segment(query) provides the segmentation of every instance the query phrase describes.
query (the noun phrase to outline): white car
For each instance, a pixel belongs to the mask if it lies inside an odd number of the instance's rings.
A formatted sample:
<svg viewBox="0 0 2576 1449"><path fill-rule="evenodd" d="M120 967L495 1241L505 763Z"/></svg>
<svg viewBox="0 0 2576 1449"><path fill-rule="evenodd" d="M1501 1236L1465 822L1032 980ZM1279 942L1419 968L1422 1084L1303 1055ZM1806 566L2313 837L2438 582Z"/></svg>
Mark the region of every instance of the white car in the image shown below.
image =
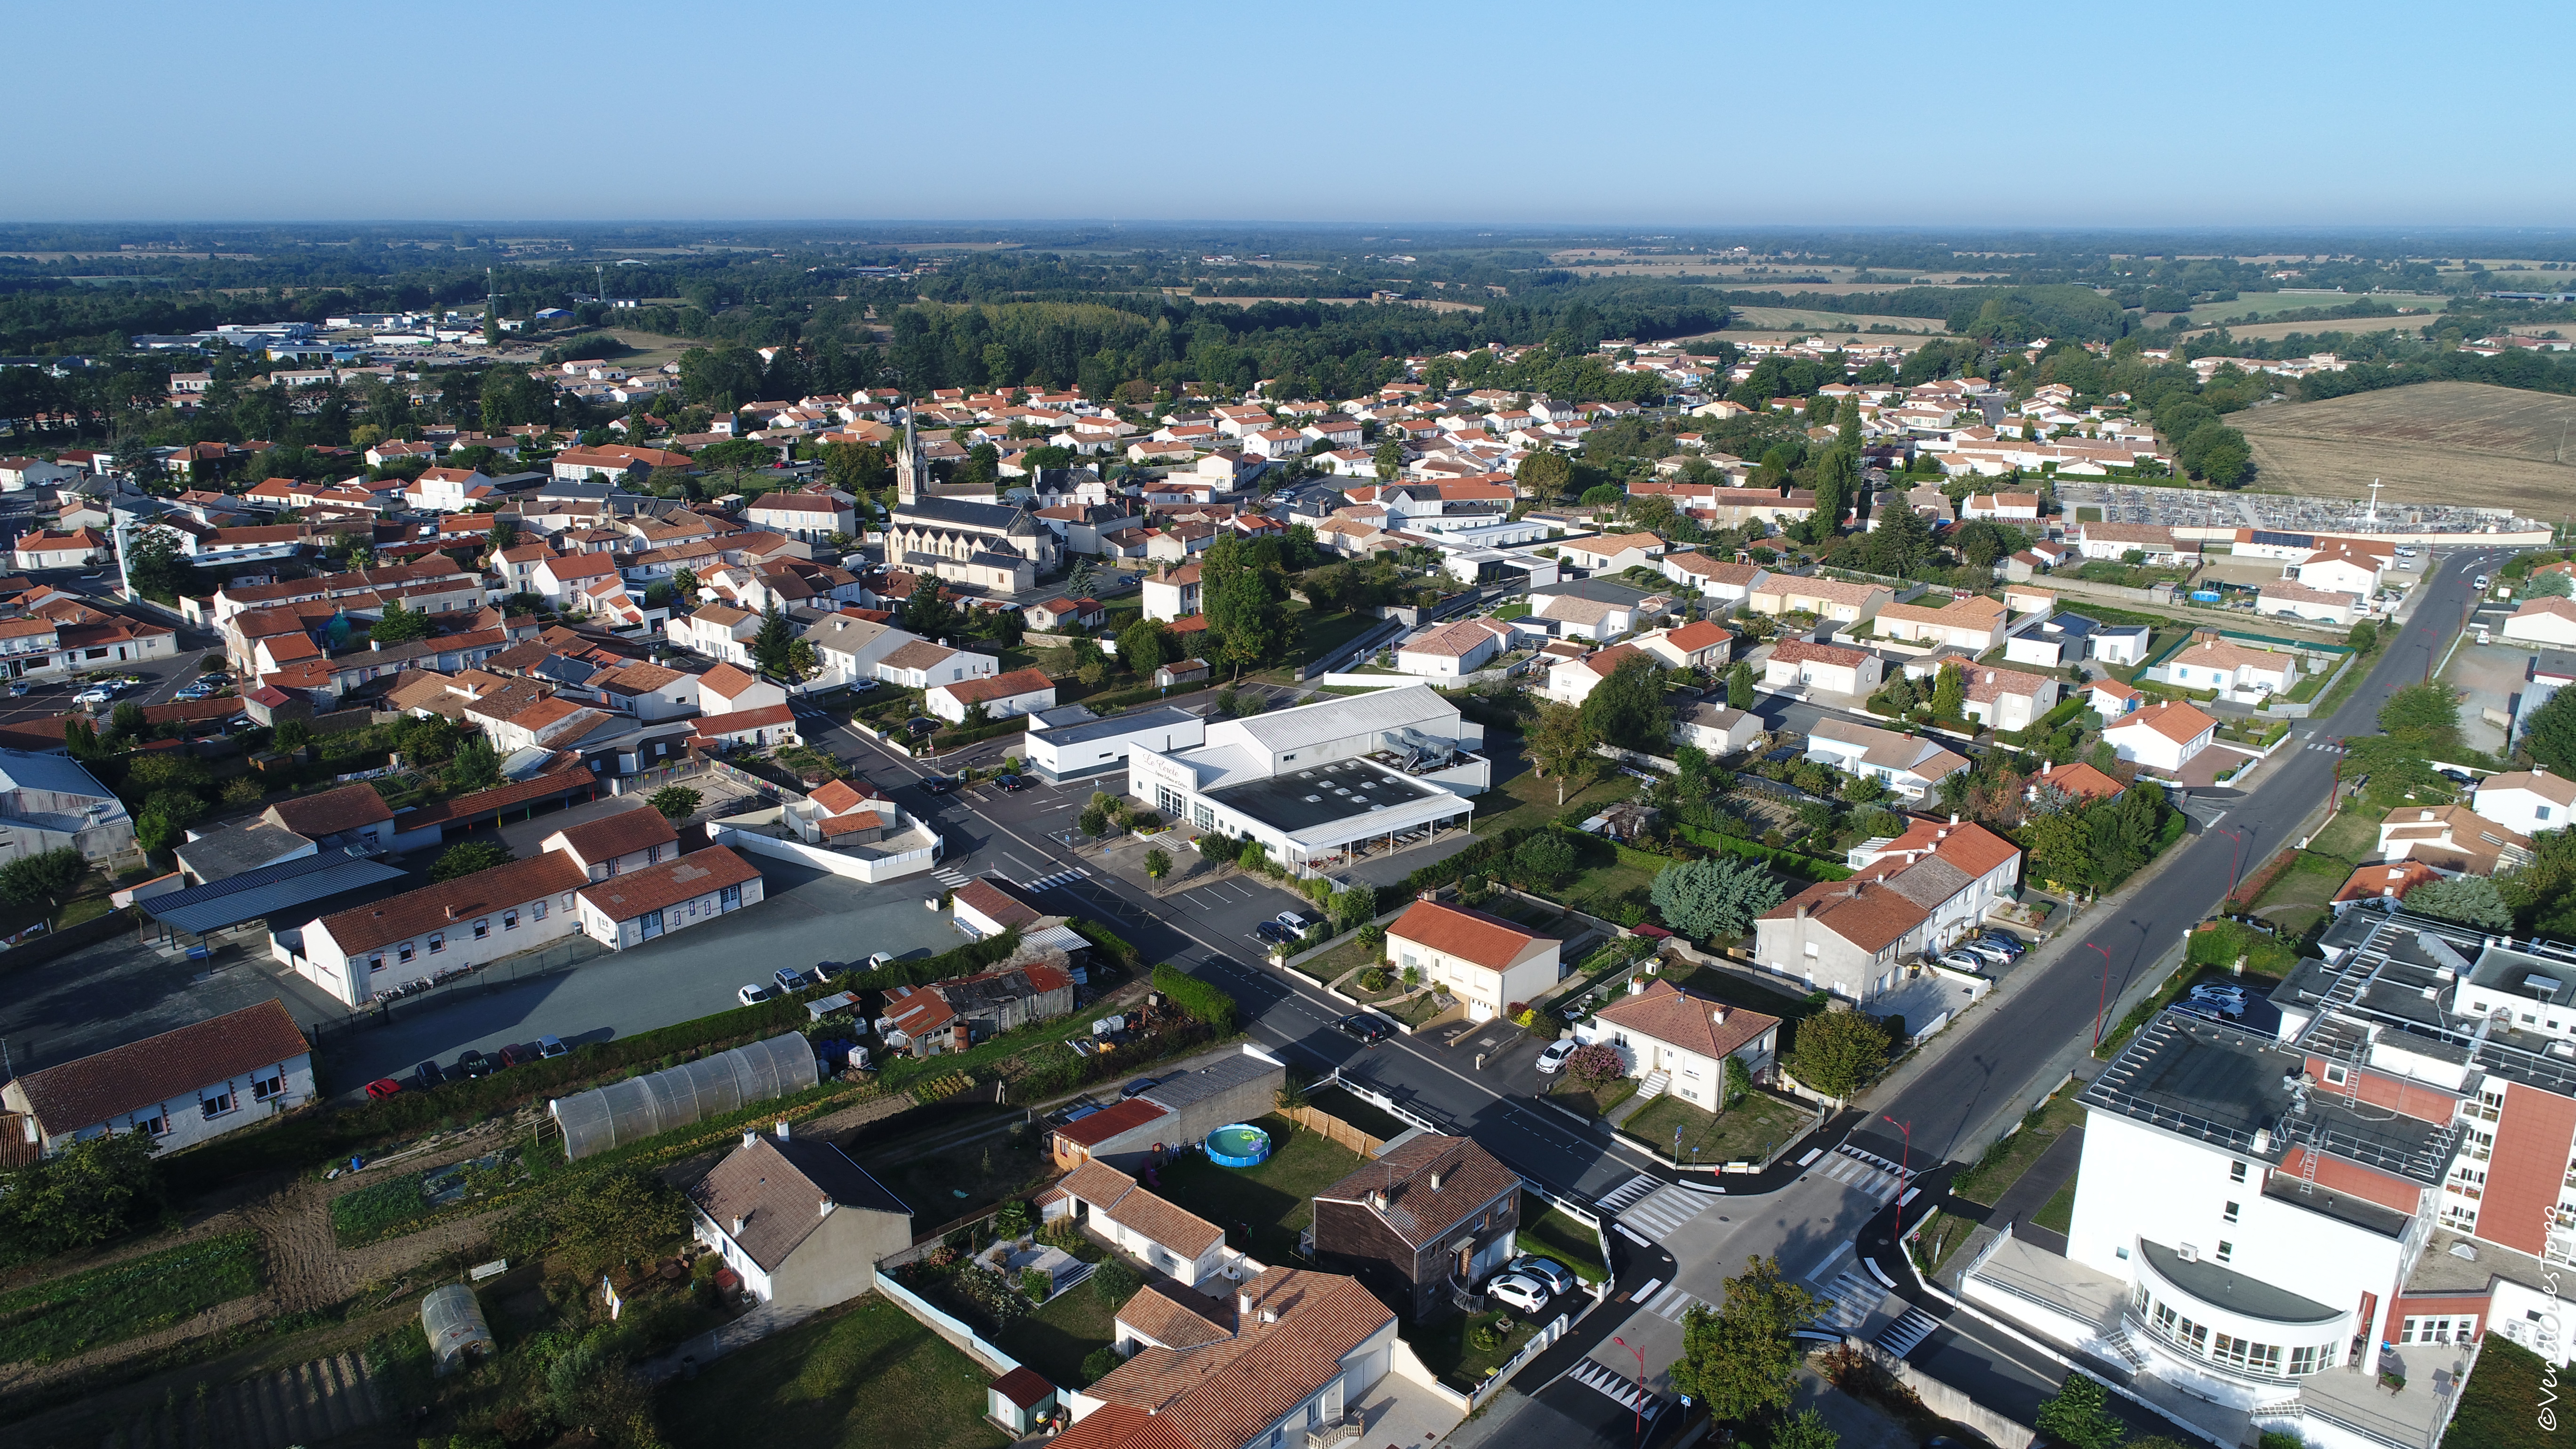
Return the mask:
<svg viewBox="0 0 2576 1449"><path fill-rule="evenodd" d="M1982 972L1987 963L1980 958L1958 951L1946 952L1937 958L1938 964L1957 970L1977 974Z"/></svg>
<svg viewBox="0 0 2576 1449"><path fill-rule="evenodd" d="M1572 1039L1561 1039L1548 1044L1537 1057L1536 1070L1542 1074L1553 1074L1559 1071L1567 1059L1579 1048Z"/></svg>
<svg viewBox="0 0 2576 1449"><path fill-rule="evenodd" d="M1293 911L1283 911L1273 918L1277 923L1291 931L1302 935L1308 928L1311 923L1309 918Z"/></svg>
<svg viewBox="0 0 2576 1449"><path fill-rule="evenodd" d="M1544 1285L1534 1279L1515 1273L1507 1272L1490 1281L1485 1288L1485 1294L1527 1314L1536 1314L1544 1308L1550 1296Z"/></svg>
<svg viewBox="0 0 2576 1449"><path fill-rule="evenodd" d="M770 1000L777 994L773 988L757 984L746 984L737 990L737 1001L744 1006L756 1005Z"/></svg>
<svg viewBox="0 0 2576 1449"><path fill-rule="evenodd" d="M94 688L82 691L73 697L76 704L93 706L108 703L116 697L116 690L104 688Z"/></svg>

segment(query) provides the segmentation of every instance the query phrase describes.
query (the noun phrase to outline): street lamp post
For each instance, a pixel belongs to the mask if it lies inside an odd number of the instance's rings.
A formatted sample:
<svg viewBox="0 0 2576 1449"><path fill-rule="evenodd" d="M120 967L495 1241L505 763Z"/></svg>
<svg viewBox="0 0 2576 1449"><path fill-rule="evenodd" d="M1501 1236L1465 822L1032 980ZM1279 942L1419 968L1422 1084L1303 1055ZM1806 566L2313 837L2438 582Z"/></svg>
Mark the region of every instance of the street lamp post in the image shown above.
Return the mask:
<svg viewBox="0 0 2576 1449"><path fill-rule="evenodd" d="M2245 842L2241 830L2235 827L2224 827L2219 832L2230 836L2234 842L2231 860L2231 875L2228 896L2233 897L2239 883L2241 866L2241 857Z"/></svg>
<svg viewBox="0 0 2576 1449"><path fill-rule="evenodd" d="M2107 980L2112 960L2106 949L2094 943L2086 942L2086 948L2095 950L2102 955L2104 963L2100 987L2097 993L2097 1014L2092 1043L2093 1049L2098 1050L2101 1041L2102 1021L2107 1005Z"/></svg>
<svg viewBox="0 0 2576 1449"><path fill-rule="evenodd" d="M1898 1126L1903 1137L1904 1145L1900 1167L1901 1177L1910 1177L1910 1123L1900 1123L1887 1114L1882 1114L1882 1119L1892 1125Z"/></svg>
<svg viewBox="0 0 2576 1449"><path fill-rule="evenodd" d="M1625 1344L1624 1338L1614 1336L1613 1343L1627 1349L1638 1359L1638 1375L1637 1379L1638 1397L1634 1410L1636 1415L1634 1433L1636 1437L1642 1438L1642 1406L1645 1394L1643 1359L1642 1350Z"/></svg>

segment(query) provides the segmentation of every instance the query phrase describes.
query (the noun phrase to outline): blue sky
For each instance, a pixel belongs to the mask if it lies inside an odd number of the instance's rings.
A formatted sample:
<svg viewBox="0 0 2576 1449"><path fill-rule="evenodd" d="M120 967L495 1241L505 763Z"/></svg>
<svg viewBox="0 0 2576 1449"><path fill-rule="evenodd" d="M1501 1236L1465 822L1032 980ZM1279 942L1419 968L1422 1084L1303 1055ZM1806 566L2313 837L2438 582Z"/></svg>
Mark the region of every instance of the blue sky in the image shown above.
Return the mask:
<svg viewBox="0 0 2576 1449"><path fill-rule="evenodd" d="M2563 135L2563 60L2539 37L2563 29L2564 13L2519 7L2272 6L1518 5L674 5L47 5L10 4L13 135L0 156L0 220L623 219L1185 219L1654 226L1803 224L2553 226L2576 223L2576 196L2552 154Z"/></svg>

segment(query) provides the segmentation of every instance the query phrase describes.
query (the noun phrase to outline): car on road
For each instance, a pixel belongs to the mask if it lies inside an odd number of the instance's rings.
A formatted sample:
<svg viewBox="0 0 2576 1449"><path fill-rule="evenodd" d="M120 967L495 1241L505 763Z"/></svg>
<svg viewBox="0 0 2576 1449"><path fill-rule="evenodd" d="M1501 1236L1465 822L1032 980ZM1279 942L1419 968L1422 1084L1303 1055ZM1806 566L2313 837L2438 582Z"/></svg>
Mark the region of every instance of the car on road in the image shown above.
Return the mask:
<svg viewBox="0 0 2576 1449"><path fill-rule="evenodd" d="M1296 941L1298 937L1296 933L1274 921L1261 921L1254 926L1254 934L1265 943L1284 944Z"/></svg>
<svg viewBox="0 0 2576 1449"><path fill-rule="evenodd" d="M774 978L781 993L792 994L804 988L808 983L802 973L793 968L782 967L775 971Z"/></svg>
<svg viewBox="0 0 2576 1449"><path fill-rule="evenodd" d="M1369 1012L1357 1012L1336 1020L1335 1027L1345 1035L1372 1045L1392 1035L1392 1028L1385 1020Z"/></svg>
<svg viewBox="0 0 2576 1449"><path fill-rule="evenodd" d="M926 794L935 796L953 792L959 788L959 781L953 778L944 776L930 776L921 781L921 787Z"/></svg>
<svg viewBox="0 0 2576 1449"><path fill-rule="evenodd" d="M2480 574L2473 579L2473 588L2483 590L2489 586L2490 580L2488 575Z"/></svg>
<svg viewBox="0 0 2576 1449"><path fill-rule="evenodd" d="M1159 1085L1161 1079L1149 1076L1135 1079L1124 1084L1121 1089L1121 1098L1133 1098Z"/></svg>
<svg viewBox="0 0 2576 1449"><path fill-rule="evenodd" d="M1551 1259L1536 1256L1524 1255L1515 1258L1505 1265L1504 1273L1529 1278L1544 1284L1552 1293L1560 1294L1571 1291L1576 1285L1576 1278L1569 1269Z"/></svg>
<svg viewBox="0 0 2576 1449"><path fill-rule="evenodd" d="M413 1075L417 1090L428 1091L442 1084L446 1079L446 1075L434 1060L426 1060L417 1065Z"/></svg>
<svg viewBox="0 0 2576 1449"><path fill-rule="evenodd" d="M569 1055L569 1048L558 1036L546 1035L540 1037L537 1044L538 1055L540 1059L551 1059Z"/></svg>
<svg viewBox="0 0 2576 1449"><path fill-rule="evenodd" d="M848 969L845 964L837 961L825 960L816 962L807 974L815 983L827 983Z"/></svg>
<svg viewBox="0 0 2576 1449"><path fill-rule="evenodd" d="M31 692L32 686L25 682L21 681L11 683L9 687L9 693L11 697L24 697Z"/></svg>
<svg viewBox="0 0 2576 1449"><path fill-rule="evenodd" d="M367 1084L364 1091L369 1098L379 1100L399 1094L403 1089L400 1082L391 1078L381 1078Z"/></svg>
<svg viewBox="0 0 2576 1449"><path fill-rule="evenodd" d="M892 953L880 951L872 954L868 959L864 968L868 971L873 972L893 962L896 958Z"/></svg>
<svg viewBox="0 0 2576 1449"><path fill-rule="evenodd" d="M74 696L74 704L93 706L105 704L112 701L116 697L117 691L109 687L93 687L84 690Z"/></svg>
<svg viewBox="0 0 2576 1449"><path fill-rule="evenodd" d="M1560 1070L1565 1062L1578 1048L1576 1043L1570 1039L1560 1039L1549 1044L1542 1050L1536 1061L1536 1070L1542 1074L1553 1074Z"/></svg>
<svg viewBox="0 0 2576 1449"><path fill-rule="evenodd" d="M1277 923L1293 933L1301 935L1312 925L1310 918L1293 911L1283 911L1273 918Z"/></svg>
<svg viewBox="0 0 2576 1449"><path fill-rule="evenodd" d="M1029 777L1017 775L1003 775L995 778L992 783L1001 790L1007 793L1012 793L1032 788L1036 782Z"/></svg>
<svg viewBox="0 0 2576 1449"><path fill-rule="evenodd" d="M1491 1280L1484 1290L1486 1296L1500 1301L1526 1314L1536 1314L1544 1308L1551 1296L1546 1287L1536 1279L1507 1272Z"/></svg>
<svg viewBox="0 0 2576 1449"><path fill-rule="evenodd" d="M490 1076L495 1069L495 1064L479 1050L469 1049L458 1057L454 1071L456 1075L467 1080L477 1080Z"/></svg>
<svg viewBox="0 0 2576 1449"><path fill-rule="evenodd" d="M756 1005L771 1000L776 994L770 987L754 984L746 984L738 989L736 994L738 1003L744 1006Z"/></svg>

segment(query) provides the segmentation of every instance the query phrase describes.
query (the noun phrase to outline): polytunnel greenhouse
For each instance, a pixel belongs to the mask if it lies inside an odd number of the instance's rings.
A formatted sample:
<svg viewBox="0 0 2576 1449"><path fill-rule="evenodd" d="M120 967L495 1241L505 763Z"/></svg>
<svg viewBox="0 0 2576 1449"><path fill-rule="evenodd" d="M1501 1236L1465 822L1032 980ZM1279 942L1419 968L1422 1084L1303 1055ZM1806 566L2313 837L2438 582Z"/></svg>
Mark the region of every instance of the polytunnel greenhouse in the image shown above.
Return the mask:
<svg viewBox="0 0 2576 1449"><path fill-rule="evenodd" d="M680 1065L552 1101L551 1110L562 1131L568 1160L578 1160L769 1099L810 1088L820 1081L815 1053L805 1036L792 1032Z"/></svg>
<svg viewBox="0 0 2576 1449"><path fill-rule="evenodd" d="M494 1340L473 1289L463 1284L448 1284L432 1290L421 1302L422 1325L431 1347L435 1374L442 1376L477 1362L493 1350Z"/></svg>

